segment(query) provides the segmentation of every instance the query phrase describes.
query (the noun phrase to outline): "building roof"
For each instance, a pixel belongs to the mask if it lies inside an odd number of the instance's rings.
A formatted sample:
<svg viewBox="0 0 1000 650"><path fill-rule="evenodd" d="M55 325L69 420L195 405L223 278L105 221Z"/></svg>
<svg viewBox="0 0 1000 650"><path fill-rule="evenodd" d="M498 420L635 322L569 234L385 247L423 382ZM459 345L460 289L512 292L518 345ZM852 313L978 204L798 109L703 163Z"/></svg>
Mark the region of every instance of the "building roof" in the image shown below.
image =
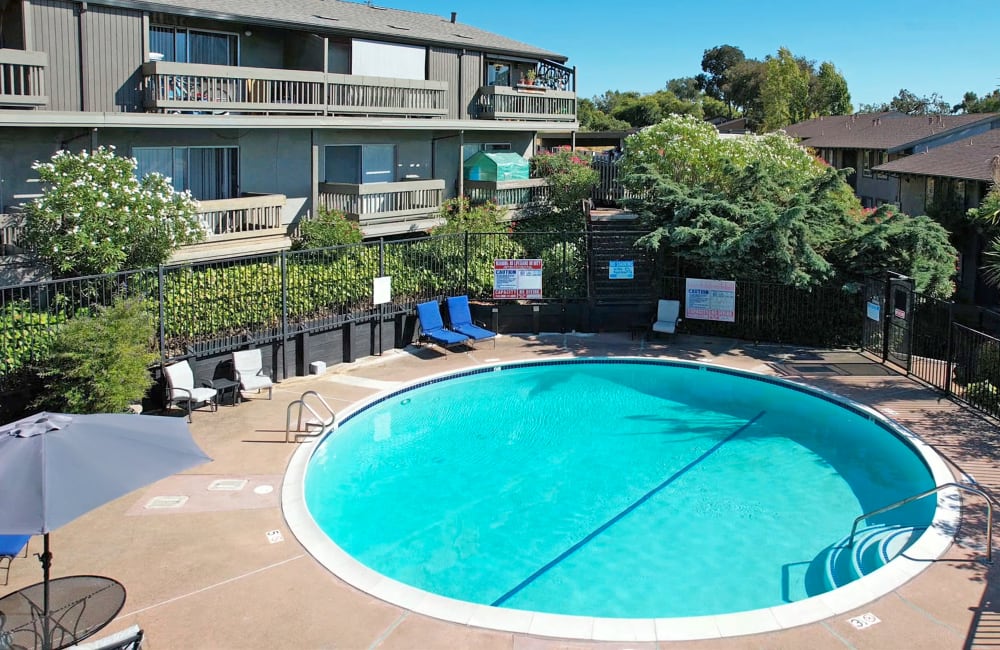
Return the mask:
<svg viewBox="0 0 1000 650"><path fill-rule="evenodd" d="M484 51L542 58L564 63L567 57L458 22L452 23L448 17L394 9L363 3L338 0L178 0L169 2L153 0L97 0L96 4L142 8L149 11L207 17L217 19L250 23L285 26L353 36L384 36L393 41L435 43L456 47L466 47Z"/></svg>
<svg viewBox="0 0 1000 650"><path fill-rule="evenodd" d="M996 113L984 114L910 116L895 112L884 112L841 116L825 116L791 125L784 129L788 135L800 139L802 144L816 148L897 149L909 144L977 123L998 119Z"/></svg>
<svg viewBox="0 0 1000 650"><path fill-rule="evenodd" d="M984 181L988 182L992 180L992 161L996 158L1000 158L1000 129L994 129L953 143L933 148L926 151L901 158L875 167L876 171L898 174L910 174Z"/></svg>

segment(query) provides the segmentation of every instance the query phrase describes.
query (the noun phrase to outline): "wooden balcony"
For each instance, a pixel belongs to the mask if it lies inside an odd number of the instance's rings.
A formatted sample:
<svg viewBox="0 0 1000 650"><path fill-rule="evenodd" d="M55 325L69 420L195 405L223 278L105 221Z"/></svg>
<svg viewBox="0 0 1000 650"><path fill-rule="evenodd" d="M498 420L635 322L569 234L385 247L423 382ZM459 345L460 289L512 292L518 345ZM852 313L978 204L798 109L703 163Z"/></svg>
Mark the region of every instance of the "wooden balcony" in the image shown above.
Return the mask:
<svg viewBox="0 0 1000 650"><path fill-rule="evenodd" d="M174 263L184 263L242 255L272 252L289 248L291 241L287 234L287 226L282 223L282 215L287 197L279 194L248 194L238 198L200 201L197 212L207 237L201 242L181 247L172 253L169 262Z"/></svg>
<svg viewBox="0 0 1000 650"><path fill-rule="evenodd" d="M480 88L477 97L477 119L543 121L576 121L576 94L570 91L556 90L542 86L519 86L515 87L497 86L485 86Z"/></svg>
<svg viewBox="0 0 1000 650"><path fill-rule="evenodd" d="M0 49L0 107L34 108L47 105L49 100L46 93L45 78L48 57L46 53L11 49Z"/></svg>
<svg viewBox="0 0 1000 650"><path fill-rule="evenodd" d="M368 115L418 117L446 116L447 82L357 76L319 72L195 64L157 61L142 64L145 80L145 105L148 110L202 114L241 113L307 114L320 115Z"/></svg>
<svg viewBox="0 0 1000 650"><path fill-rule="evenodd" d="M285 228L282 224L282 212L286 202L286 196L279 194L248 194L238 198L200 201L198 205L197 214L206 233L206 241L214 241L244 238L248 235L255 236L280 233L284 234Z"/></svg>
<svg viewBox="0 0 1000 650"><path fill-rule="evenodd" d="M464 186L466 194L472 203L479 203L492 202L513 212L528 208L547 204L549 200L549 182L545 179L535 179L504 181L465 181Z"/></svg>
<svg viewBox="0 0 1000 650"><path fill-rule="evenodd" d="M419 229L414 222L430 222L435 220L444 198L445 183L444 179L432 179L386 183L356 184L336 183L320 183L319 188L319 206L339 211L358 222L366 236L401 233Z"/></svg>

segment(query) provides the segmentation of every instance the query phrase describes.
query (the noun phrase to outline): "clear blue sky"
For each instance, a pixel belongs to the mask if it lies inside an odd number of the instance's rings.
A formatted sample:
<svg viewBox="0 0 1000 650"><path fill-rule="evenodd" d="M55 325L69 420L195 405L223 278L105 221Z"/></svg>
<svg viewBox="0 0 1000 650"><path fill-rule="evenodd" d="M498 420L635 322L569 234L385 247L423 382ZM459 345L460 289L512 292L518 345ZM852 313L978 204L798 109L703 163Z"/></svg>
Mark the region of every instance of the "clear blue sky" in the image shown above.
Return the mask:
<svg viewBox="0 0 1000 650"><path fill-rule="evenodd" d="M568 56L570 65L578 66L578 95L589 98L610 89L650 92L663 88L670 78L698 75L704 50L724 43L740 47L748 57L760 59L783 46L815 62L832 61L846 78L854 105L888 101L903 87L922 97L937 92L950 104L957 104L968 89L982 96L1000 85L1000 16L994 3L986 0L870 0L852 3L770 0L754 2L723 0L710 2L583 0L494 0L486 2L451 0L383 0L375 5L445 16L456 10L458 21Z"/></svg>

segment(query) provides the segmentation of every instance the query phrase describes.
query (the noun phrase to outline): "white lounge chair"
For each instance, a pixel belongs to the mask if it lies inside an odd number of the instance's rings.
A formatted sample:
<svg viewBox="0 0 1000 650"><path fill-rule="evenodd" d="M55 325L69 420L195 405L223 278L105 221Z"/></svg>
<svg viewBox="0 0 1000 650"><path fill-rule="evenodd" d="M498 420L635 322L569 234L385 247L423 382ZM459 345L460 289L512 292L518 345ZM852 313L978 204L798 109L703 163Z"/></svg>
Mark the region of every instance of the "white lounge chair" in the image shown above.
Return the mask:
<svg viewBox="0 0 1000 650"><path fill-rule="evenodd" d="M216 396L218 391L214 388L206 385L195 387L194 382L194 376L188 361L183 361L162 367L167 383L167 406L183 405L186 407L188 422L192 421L192 410L205 405L210 406L213 412L217 410Z"/></svg>
<svg viewBox="0 0 1000 650"><path fill-rule="evenodd" d="M272 392L273 382L270 376L263 371L262 354L260 349L252 349L254 350L236 351L232 353L233 366L236 373L236 380L240 382L241 390L254 390L258 392L265 387L268 391L268 399L272 399Z"/></svg>
<svg viewBox="0 0 1000 650"><path fill-rule="evenodd" d="M114 634L81 644L71 646L68 650L139 650L141 646L143 638L143 631L137 624L132 626Z"/></svg>
<svg viewBox="0 0 1000 650"><path fill-rule="evenodd" d="M678 300L659 300L658 304L656 321L651 326L652 332L656 333L675 334L677 323L682 319L679 317L680 303Z"/></svg>

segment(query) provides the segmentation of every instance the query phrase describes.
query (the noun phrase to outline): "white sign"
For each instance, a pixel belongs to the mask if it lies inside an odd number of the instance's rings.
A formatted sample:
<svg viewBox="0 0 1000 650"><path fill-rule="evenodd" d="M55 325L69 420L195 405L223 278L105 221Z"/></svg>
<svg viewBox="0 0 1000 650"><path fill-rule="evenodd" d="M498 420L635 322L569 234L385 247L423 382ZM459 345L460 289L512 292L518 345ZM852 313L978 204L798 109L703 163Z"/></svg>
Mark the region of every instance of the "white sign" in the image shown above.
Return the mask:
<svg viewBox="0 0 1000 650"><path fill-rule="evenodd" d="M609 279L634 279L634 260L618 260L609 262Z"/></svg>
<svg viewBox="0 0 1000 650"><path fill-rule="evenodd" d="M729 322L735 322L736 282L734 281L687 278L686 285L685 318Z"/></svg>
<svg viewBox="0 0 1000 650"><path fill-rule="evenodd" d="M266 531L266 536L269 543L273 544L283 542L284 540L281 530Z"/></svg>
<svg viewBox="0 0 1000 650"><path fill-rule="evenodd" d="M872 301L867 303L867 319L878 322L880 319L880 305L876 302Z"/></svg>
<svg viewBox="0 0 1000 650"><path fill-rule="evenodd" d="M494 278L493 299L539 299L543 297L542 290L542 283L543 261L539 259L496 259L494 263Z"/></svg>
<svg viewBox="0 0 1000 650"><path fill-rule="evenodd" d="M374 277L373 284L373 304L377 305L391 302L391 276Z"/></svg>

